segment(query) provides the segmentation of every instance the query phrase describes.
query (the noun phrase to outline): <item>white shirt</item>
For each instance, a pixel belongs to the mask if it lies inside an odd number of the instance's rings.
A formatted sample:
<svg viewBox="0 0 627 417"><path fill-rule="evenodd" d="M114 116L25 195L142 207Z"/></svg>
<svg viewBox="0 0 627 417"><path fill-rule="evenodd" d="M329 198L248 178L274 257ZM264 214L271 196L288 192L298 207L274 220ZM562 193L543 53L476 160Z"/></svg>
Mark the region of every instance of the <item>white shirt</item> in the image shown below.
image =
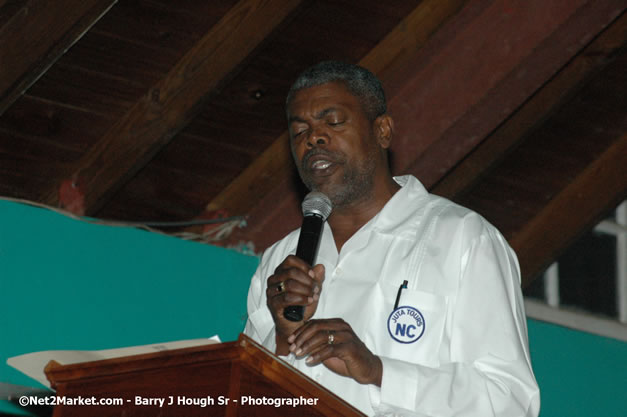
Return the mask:
<svg viewBox="0 0 627 417"><path fill-rule="evenodd" d="M370 350L381 358L383 366L382 386L362 385L351 379L334 373L321 364L311 367L291 354L284 359L305 374L368 415L455 416L487 417L492 416L537 416L539 412L539 391L529 359L526 323L521 294L519 268L516 256L500 233L479 215L442 198L429 194L415 177L406 176L394 178L402 187L388 202L382 210L347 241L338 254L329 224L324 226L317 262L324 264L326 273L318 306L313 318L343 318ZM252 280L248 297L248 320L245 333L272 351L276 350L274 324L266 303L266 280L287 255L295 253L299 233L297 229L267 250ZM398 310L392 315L398 290L405 279L409 288L402 290Z"/></svg>

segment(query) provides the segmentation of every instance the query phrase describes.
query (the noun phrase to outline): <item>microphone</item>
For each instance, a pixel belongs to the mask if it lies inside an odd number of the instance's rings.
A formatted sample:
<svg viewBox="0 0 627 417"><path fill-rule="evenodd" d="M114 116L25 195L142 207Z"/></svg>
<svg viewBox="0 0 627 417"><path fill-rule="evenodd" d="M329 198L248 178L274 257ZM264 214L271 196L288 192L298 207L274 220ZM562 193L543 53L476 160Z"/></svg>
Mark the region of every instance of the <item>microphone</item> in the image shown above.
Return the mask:
<svg viewBox="0 0 627 417"><path fill-rule="evenodd" d="M304 199L302 205L302 210L304 216L297 245L296 256L306 262L313 267L319 245L320 237L324 223L332 211L332 205L330 199L323 193L316 191L311 191ZM291 321L297 322L303 320L304 312L304 306L296 305L294 306L289 306L284 309L284 317Z"/></svg>

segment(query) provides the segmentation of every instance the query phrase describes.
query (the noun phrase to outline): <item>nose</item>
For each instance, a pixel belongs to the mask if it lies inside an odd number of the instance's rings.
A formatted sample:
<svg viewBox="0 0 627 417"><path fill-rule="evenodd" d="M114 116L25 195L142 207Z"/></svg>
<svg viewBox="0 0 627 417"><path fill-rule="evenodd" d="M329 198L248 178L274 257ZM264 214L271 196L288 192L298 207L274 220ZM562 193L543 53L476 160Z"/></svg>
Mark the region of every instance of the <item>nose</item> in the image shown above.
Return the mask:
<svg viewBox="0 0 627 417"><path fill-rule="evenodd" d="M314 129L308 139L307 143L307 147L312 148L316 146L322 146L328 144L329 138L326 132L322 129Z"/></svg>

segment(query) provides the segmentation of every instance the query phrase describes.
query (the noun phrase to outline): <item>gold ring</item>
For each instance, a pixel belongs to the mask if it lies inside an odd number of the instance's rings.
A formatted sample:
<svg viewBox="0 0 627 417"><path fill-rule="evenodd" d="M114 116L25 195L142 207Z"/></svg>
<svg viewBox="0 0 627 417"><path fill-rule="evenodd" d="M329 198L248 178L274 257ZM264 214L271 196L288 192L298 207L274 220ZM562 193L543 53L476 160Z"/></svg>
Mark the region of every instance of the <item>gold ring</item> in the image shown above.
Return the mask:
<svg viewBox="0 0 627 417"><path fill-rule="evenodd" d="M330 345L333 345L334 343L334 333L332 331L328 331L328 342L326 342Z"/></svg>
<svg viewBox="0 0 627 417"><path fill-rule="evenodd" d="M279 283L276 289L277 291L277 293L282 293L285 289L284 282L279 282Z"/></svg>

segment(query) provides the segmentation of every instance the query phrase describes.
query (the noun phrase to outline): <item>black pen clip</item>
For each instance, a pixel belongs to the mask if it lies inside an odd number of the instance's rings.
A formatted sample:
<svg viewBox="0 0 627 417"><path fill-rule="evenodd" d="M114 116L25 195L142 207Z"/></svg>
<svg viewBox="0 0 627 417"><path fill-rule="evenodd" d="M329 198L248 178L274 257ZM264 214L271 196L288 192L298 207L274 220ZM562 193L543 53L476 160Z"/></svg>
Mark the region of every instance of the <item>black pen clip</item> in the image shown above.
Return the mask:
<svg viewBox="0 0 627 417"><path fill-rule="evenodd" d="M397 293L396 301L395 302L394 309L395 311L398 307L402 290L403 289L407 289L408 281L406 280L404 280L402 284L401 284Z"/></svg>

